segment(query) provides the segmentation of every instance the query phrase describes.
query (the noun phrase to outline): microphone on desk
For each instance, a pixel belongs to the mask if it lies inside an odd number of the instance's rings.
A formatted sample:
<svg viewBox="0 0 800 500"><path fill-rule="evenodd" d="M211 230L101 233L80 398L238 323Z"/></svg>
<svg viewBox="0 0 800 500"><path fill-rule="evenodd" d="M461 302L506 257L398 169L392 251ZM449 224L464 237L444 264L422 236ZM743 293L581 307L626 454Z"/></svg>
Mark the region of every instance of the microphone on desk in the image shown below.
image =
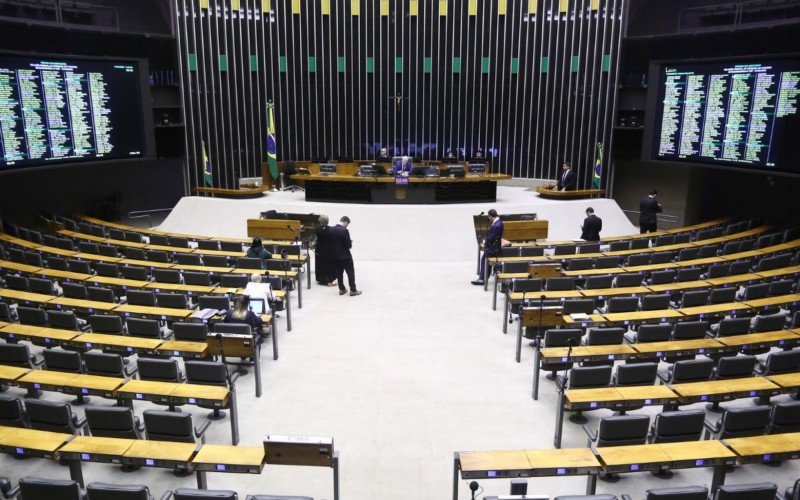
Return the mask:
<svg viewBox="0 0 800 500"><path fill-rule="evenodd" d="M476 491L478 490L480 486L479 485L476 481L472 481L469 483L469 487L471 491L472 500L476 499L475 498Z"/></svg>

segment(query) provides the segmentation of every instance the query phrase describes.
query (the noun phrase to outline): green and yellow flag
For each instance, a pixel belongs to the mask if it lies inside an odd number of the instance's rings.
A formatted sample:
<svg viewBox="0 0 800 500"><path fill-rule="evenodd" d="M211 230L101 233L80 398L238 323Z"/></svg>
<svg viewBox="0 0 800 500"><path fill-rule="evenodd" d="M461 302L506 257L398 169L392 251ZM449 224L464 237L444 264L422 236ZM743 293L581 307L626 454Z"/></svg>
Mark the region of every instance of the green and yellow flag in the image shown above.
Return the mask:
<svg viewBox="0 0 800 500"><path fill-rule="evenodd" d="M598 142L595 149L595 166L594 164L592 183L594 189L600 189L601 181L602 168L603 156L603 147L602 143Z"/></svg>
<svg viewBox="0 0 800 500"><path fill-rule="evenodd" d="M206 152L205 142L202 140L202 161L203 167L204 181L207 186L213 186L213 177L210 162Z"/></svg>
<svg viewBox="0 0 800 500"><path fill-rule="evenodd" d="M275 133L274 105L271 101L267 105L267 132L266 141L267 161L270 173L273 179L277 180L279 176L277 161L277 153Z"/></svg>

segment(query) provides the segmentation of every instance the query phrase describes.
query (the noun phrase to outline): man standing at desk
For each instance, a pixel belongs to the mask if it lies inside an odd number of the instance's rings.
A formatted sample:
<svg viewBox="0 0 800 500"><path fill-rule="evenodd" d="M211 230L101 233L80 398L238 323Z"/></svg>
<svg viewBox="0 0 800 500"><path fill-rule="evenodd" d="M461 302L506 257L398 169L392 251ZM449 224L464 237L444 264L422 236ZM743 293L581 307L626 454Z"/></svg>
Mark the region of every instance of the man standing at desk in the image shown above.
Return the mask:
<svg viewBox="0 0 800 500"><path fill-rule="evenodd" d="M640 233L655 232L657 231L657 214L662 212L663 209L656 199L657 195L657 190L653 189L648 196L642 199L640 203L640 217L639 219Z"/></svg>
<svg viewBox="0 0 800 500"><path fill-rule="evenodd" d="M562 166L562 174L558 181L557 186L557 191L571 191L576 189L576 181L575 174L572 172L571 167L569 162L564 162Z"/></svg>
<svg viewBox="0 0 800 500"><path fill-rule="evenodd" d="M392 169L393 173L397 176L407 177L411 171L412 167L411 158L408 156L403 156L400 161L395 163Z"/></svg>
<svg viewBox="0 0 800 500"><path fill-rule="evenodd" d="M484 280L486 271L487 259L499 255L500 251L504 227L502 220L499 218L495 209L488 210L488 218L490 222L490 226L482 245L484 251L481 260L478 279L471 282L474 285L484 285Z"/></svg>
<svg viewBox="0 0 800 500"><path fill-rule="evenodd" d="M580 238L589 242L596 242L600 240L600 236L599 234L602 229L602 219L596 216L592 207L590 207L586 209L586 216L582 226L582 233Z"/></svg>
<svg viewBox="0 0 800 500"><path fill-rule="evenodd" d="M349 232L347 228L350 222L349 217L344 216L340 219L340 223L330 229L331 249L336 265L338 280L339 294L343 295L348 292L345 287L343 278L346 271L347 275L350 290L350 296L356 296L363 293L356 288L354 272L354 265L351 252L352 242Z"/></svg>

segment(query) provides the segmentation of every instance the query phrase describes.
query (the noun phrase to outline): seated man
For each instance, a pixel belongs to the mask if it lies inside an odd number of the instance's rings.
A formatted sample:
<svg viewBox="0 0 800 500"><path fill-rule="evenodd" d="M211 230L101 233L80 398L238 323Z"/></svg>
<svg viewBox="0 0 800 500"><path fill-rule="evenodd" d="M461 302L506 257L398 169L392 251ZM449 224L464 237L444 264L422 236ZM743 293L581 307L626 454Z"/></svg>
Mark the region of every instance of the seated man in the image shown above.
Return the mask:
<svg viewBox="0 0 800 500"><path fill-rule="evenodd" d="M376 156L375 161L378 163L389 163L391 162L391 158L389 155L387 148L383 147L382 147Z"/></svg>
<svg viewBox="0 0 800 500"><path fill-rule="evenodd" d="M262 283L262 279L261 275L257 273L253 273L251 276L250 281L244 289L244 294L252 298L263 299L265 304L271 304L273 297L272 289L270 283Z"/></svg>
<svg viewBox="0 0 800 500"><path fill-rule="evenodd" d="M396 162L393 166L392 171L396 176L400 176L407 177L411 171L412 167L411 158L408 156L403 156L400 162Z"/></svg>

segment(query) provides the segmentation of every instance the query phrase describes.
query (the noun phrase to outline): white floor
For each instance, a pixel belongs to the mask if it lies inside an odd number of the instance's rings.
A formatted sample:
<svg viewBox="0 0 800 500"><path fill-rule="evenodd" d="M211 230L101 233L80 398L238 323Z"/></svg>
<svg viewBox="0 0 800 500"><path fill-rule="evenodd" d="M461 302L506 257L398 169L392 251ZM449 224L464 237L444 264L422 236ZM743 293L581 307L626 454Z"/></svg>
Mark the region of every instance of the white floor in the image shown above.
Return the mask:
<svg viewBox="0 0 800 500"><path fill-rule="evenodd" d="M348 500L399 499L451 499L453 451L462 450L552 448L555 413L555 390L551 382L543 380L539 402L530 398L532 354L526 346L521 365L514 362L514 336L501 334L501 311L491 311L489 294L468 283L474 276L474 239L468 230L475 207L467 208L467 226L455 240L423 239L418 230L449 207L379 207L329 205L324 208L331 214L354 213L353 234L360 251L355 263L358 286L365 293L360 297L339 296L335 288L314 286L304 292L304 309L294 311L294 332L286 333L284 318L280 318L281 359L273 361L267 349L262 357L264 395L258 399L253 396L253 376L245 376L239 383L241 445L260 445L265 434L333 436L341 458L341 498ZM209 474L209 488L232 489L241 494L302 494L332 500L331 470L299 467L267 466L261 475ZM88 464L83 471L87 481L149 484L158 497L167 489L194 487L195 478L177 479L165 470L143 470L125 475L112 465ZM629 474L616 484L599 483L597 492L628 493L637 500L647 488L711 483L710 469L679 471L670 482L654 478L648 473ZM185 217L179 209L166 225L171 230L214 234L222 224L241 227L235 219L216 220L219 199L207 204L193 204L194 217ZM786 488L800 475L798 464L788 463L776 469L758 465L744 466L728 476L728 483L773 481ZM18 461L0 455L0 473L16 480L23 475L68 478L67 469L45 460ZM529 479L529 494L579 494L585 490L584 477ZM389 242L367 236L376 229L362 222L373 208L395 217L399 211L407 222L394 225L394 236ZM410 257L404 246L439 248L445 244L464 257L452 263ZM209 443L230 444L228 420L213 423L207 434ZM580 427L565 421L564 447L584 447L586 442ZM508 494L508 480L481 480L482 494ZM389 259L369 247L380 244L396 250ZM207 411L187 407L199 423ZM592 426L609 411L589 413ZM466 482L462 481L460 499L470 498ZM48 392L47 399L68 401L68 397ZM152 406L137 403L137 414ZM551 210L567 212L568 207L555 206ZM97 398L91 404L112 404Z"/></svg>

